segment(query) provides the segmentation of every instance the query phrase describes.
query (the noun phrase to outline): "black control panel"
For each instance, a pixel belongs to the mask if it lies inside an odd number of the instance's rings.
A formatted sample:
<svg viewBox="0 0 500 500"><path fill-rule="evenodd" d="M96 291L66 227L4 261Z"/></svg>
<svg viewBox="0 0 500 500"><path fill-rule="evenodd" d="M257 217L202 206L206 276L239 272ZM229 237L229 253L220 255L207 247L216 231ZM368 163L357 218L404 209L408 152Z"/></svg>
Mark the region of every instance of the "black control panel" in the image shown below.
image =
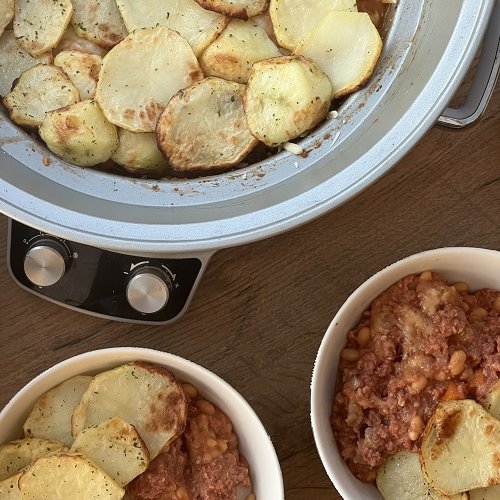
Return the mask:
<svg viewBox="0 0 500 500"><path fill-rule="evenodd" d="M156 323L163 323L174 319L184 308L193 290L202 267L202 261L197 258L162 258L138 257L108 251L48 235L15 221L11 221L9 265L13 276L22 286L39 295L84 312L110 317L114 319Z"/></svg>

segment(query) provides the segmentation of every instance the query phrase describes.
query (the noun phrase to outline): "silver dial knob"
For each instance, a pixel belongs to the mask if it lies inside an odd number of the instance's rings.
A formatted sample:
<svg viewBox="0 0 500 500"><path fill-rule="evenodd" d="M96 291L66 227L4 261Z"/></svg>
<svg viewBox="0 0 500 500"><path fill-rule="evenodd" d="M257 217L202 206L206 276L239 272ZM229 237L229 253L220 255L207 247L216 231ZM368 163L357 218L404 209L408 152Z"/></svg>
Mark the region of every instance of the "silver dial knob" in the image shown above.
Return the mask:
<svg viewBox="0 0 500 500"><path fill-rule="evenodd" d="M57 242L47 241L43 240L34 244L27 252L24 259L24 271L28 279L34 284L41 287L47 287L55 284L64 276L69 259L65 248Z"/></svg>
<svg viewBox="0 0 500 500"><path fill-rule="evenodd" d="M161 270L156 268L146 267L137 271L132 277L127 285L126 294L128 302L132 308L139 312L146 314L151 314L159 311L165 307L169 300L171 283L169 277Z"/></svg>

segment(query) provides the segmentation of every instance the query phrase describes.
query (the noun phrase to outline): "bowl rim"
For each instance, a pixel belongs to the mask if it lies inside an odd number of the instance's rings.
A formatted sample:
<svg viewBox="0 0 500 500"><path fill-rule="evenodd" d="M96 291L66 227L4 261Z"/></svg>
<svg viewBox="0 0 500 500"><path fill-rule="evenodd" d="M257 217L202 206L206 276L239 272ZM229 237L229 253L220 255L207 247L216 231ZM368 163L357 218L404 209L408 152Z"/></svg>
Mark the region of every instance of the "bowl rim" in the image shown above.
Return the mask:
<svg viewBox="0 0 500 500"><path fill-rule="evenodd" d="M334 465L330 461L328 453L332 448L338 450L337 446L330 428L330 434L326 440L320 420L323 410L320 392L322 386L321 369L329 363L329 349L337 334L341 333L345 336L351 326L341 321L344 314L358 298L384 279L393 283L405 275L419 272L419 271L408 271L402 274L400 270L408 265L416 265L420 263L428 262L428 258L435 258L438 265L441 258L452 258L461 254L489 256L500 259L500 250L466 246L462 247L450 246L430 249L415 253L399 259L381 269L364 281L349 294L330 322L321 341L314 364L311 381L310 419L314 441L324 469L328 475L333 485L344 499L350 499L352 493L346 486L345 481L340 479L345 473L338 474ZM349 478L358 483L362 487L368 486L354 477L343 460L338 453L338 458ZM369 305L382 291L375 294L370 294ZM430 267L421 268L420 273ZM382 289L386 289L389 284Z"/></svg>
<svg viewBox="0 0 500 500"><path fill-rule="evenodd" d="M261 436L260 443L260 452L267 454L266 469L270 470L275 486L272 500L284 499L284 487L281 467L272 441L263 424L252 407L239 392L223 379L211 371L197 363L175 354L149 348L121 346L97 349L78 354L65 359L42 371L16 392L0 412L0 420L2 424L7 417L5 424L9 429L14 427L16 420L12 414L14 408L25 398L29 399L31 403L49 389L77 374L96 373L132 361L144 361L162 365L172 370L181 381L191 382L188 374L192 372L201 378L195 382L197 388L203 394L209 391L225 395L224 400L232 400L238 407L238 412L245 420L249 419L253 432L251 437L255 437L255 430ZM240 425L237 432L239 442L242 443L241 432L249 432ZM216 403L219 408L226 414L227 409L224 404ZM68 368L73 368L67 375L60 377ZM35 390L34 395L29 394ZM86 363L86 368L81 369Z"/></svg>

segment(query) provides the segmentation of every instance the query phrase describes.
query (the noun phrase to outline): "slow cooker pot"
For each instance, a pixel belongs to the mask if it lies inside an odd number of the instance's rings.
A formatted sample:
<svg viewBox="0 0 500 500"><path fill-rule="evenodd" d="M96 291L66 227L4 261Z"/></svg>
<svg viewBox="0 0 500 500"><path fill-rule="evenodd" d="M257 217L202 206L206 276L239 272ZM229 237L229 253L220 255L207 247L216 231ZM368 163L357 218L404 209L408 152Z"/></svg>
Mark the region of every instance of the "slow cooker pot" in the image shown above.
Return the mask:
<svg viewBox="0 0 500 500"><path fill-rule="evenodd" d="M460 84L479 47L495 4L495 0L400 0L390 6L382 56L368 85L340 104L337 117L329 119L298 143L306 153L303 158L284 151L264 161L226 174L190 180L168 179L159 181L133 179L66 164L16 126L0 110L0 211L23 224L61 238L98 248L131 255L164 256L199 255L203 264L215 250L261 239L295 227L325 213L357 194L390 169L423 135L436 121Z"/></svg>

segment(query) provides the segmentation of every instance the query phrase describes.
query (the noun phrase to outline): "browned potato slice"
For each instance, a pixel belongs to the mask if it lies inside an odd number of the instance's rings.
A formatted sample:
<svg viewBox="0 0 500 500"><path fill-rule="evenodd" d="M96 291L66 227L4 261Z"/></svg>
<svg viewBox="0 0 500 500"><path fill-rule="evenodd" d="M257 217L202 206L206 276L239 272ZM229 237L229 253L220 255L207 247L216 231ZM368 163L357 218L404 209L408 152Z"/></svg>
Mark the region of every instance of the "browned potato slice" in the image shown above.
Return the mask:
<svg viewBox="0 0 500 500"><path fill-rule="evenodd" d="M116 4L115 0L72 0L74 12L71 22L74 29L79 36L93 42L102 47L107 48L111 48L125 38L127 31Z"/></svg>
<svg viewBox="0 0 500 500"><path fill-rule="evenodd" d="M36 402L25 422L23 426L25 436L32 437L50 439L62 442L67 446L71 446L73 439L71 433L71 417L74 409L91 381L92 377L82 375L73 377L46 392Z"/></svg>
<svg viewBox="0 0 500 500"><path fill-rule="evenodd" d="M368 14L359 12L332 12L318 24L296 48L294 53L302 55L315 62L318 66L330 79L334 92L334 98L338 98L359 89L370 77L379 58L382 48L382 41Z"/></svg>
<svg viewBox="0 0 500 500"><path fill-rule="evenodd" d="M249 18L260 14L267 10L269 0L196 0L203 8L217 12L227 16L243 19L245 20Z"/></svg>
<svg viewBox="0 0 500 500"><path fill-rule="evenodd" d="M78 51L62 51L54 58L54 65L61 68L67 75L78 90L80 95L80 100L86 100L94 97L97 84L98 77L102 62L101 57L95 54L91 54Z"/></svg>
<svg viewBox="0 0 500 500"><path fill-rule="evenodd" d="M496 500L500 499L500 484L495 486L491 486L486 488L481 488L468 491L469 500Z"/></svg>
<svg viewBox="0 0 500 500"><path fill-rule="evenodd" d="M241 83L247 83L254 63L260 61L281 55L280 51L268 36L264 28L252 20L246 21L234 19L228 25L221 35L207 48L200 59L200 65L206 75L215 76Z"/></svg>
<svg viewBox="0 0 500 500"><path fill-rule="evenodd" d="M244 101L244 105L249 128L253 135L268 146L276 146L293 139L312 128L327 116L332 96L332 89L328 77L312 62L301 56L283 56L255 63L249 81Z"/></svg>
<svg viewBox="0 0 500 500"><path fill-rule="evenodd" d="M95 101L87 100L79 103L56 110L47 114L39 130L40 137L44 140L50 150L67 162L82 166L93 166L107 161L118 147L118 135L116 127L108 121Z"/></svg>
<svg viewBox="0 0 500 500"><path fill-rule="evenodd" d="M67 454L55 454L50 456L38 458L20 475L19 483L22 500L118 500L124 497L124 490L118 485L103 471L87 458L81 455Z"/></svg>
<svg viewBox="0 0 500 500"><path fill-rule="evenodd" d="M282 47L292 50L306 37L311 30L331 12L336 11L357 11L357 7L356 0L271 0L269 10L277 40ZM354 45L354 42L348 46Z"/></svg>
<svg viewBox="0 0 500 500"><path fill-rule="evenodd" d="M79 92L64 72L59 68L49 65L40 64L25 71L21 76L10 93L3 99L3 103L9 112L10 118L17 124L30 127L37 127L42 123L47 112L79 101Z"/></svg>
<svg viewBox="0 0 500 500"><path fill-rule="evenodd" d="M78 51L97 55L103 57L107 52L107 50L88 40L77 35L70 23L67 28L57 46L52 52L56 55L63 51Z"/></svg>
<svg viewBox="0 0 500 500"><path fill-rule="evenodd" d="M114 416L118 416L135 427L146 444L152 460L167 445L184 431L187 414L187 403L185 394L172 373L164 367L143 362L133 362L96 375L93 379L73 414L72 420L74 437L87 427L100 423Z"/></svg>
<svg viewBox="0 0 500 500"><path fill-rule="evenodd" d="M9 442L0 446L0 480L3 480L17 473L37 458L51 453L57 451L65 451L66 449L63 443L46 439L30 438L26 438Z"/></svg>
<svg viewBox="0 0 500 500"><path fill-rule="evenodd" d="M0 36L2 35L5 29L9 24L12 20L14 16L14 0L0 0Z"/></svg>
<svg viewBox="0 0 500 500"><path fill-rule="evenodd" d="M459 494L451 496L442 494L432 489L425 479L422 471L418 453L414 453L409 451L404 450L394 455L385 461L380 467L377 473L376 484L380 492L385 500L467 500L467 494Z"/></svg>
<svg viewBox="0 0 500 500"><path fill-rule="evenodd" d="M149 454L145 444L134 427L118 417L113 417L101 423L82 430L76 437L70 452L82 454L90 459L103 470L119 485L123 487L140 474L145 471L149 463Z"/></svg>
<svg viewBox="0 0 500 500"><path fill-rule="evenodd" d="M16 0L15 5L15 11L13 27L15 36L22 47L33 56L37 56L52 49L57 45L70 21L73 11L72 1L68 0Z"/></svg>
<svg viewBox="0 0 500 500"><path fill-rule="evenodd" d="M167 27L178 32L188 41L197 57L199 57L205 48L212 42L228 23L229 19L217 13L204 9L194 0L115 0L129 32L142 28L151 28L161 26Z"/></svg>
<svg viewBox="0 0 500 500"><path fill-rule="evenodd" d="M24 50L16 41L12 30L6 30L0 38L0 96L5 96L11 91L14 81L26 70L38 64L49 64L53 61L50 51L40 56L34 57Z"/></svg>
<svg viewBox="0 0 500 500"><path fill-rule="evenodd" d="M451 495L473 489L500 484L499 450L500 446L500 422L489 414L479 404L472 400L460 400L441 402L426 426L422 440L420 453L423 470L427 480L432 487L444 494Z"/></svg>
<svg viewBox="0 0 500 500"><path fill-rule="evenodd" d="M248 129L242 103L245 88L243 85L213 77L209 77L176 94L170 101L160 119L157 128L157 139L159 148L169 160L174 171L178 173L207 172L226 169L239 163L255 146L257 142Z"/></svg>
<svg viewBox="0 0 500 500"><path fill-rule="evenodd" d="M176 32L164 27L141 29L133 32L125 40L115 47L104 57L96 93L96 99L108 120L118 126L133 132L154 132L158 119L171 97L179 90L188 86L202 77L201 69L191 48L185 39Z"/></svg>
<svg viewBox="0 0 500 500"><path fill-rule="evenodd" d="M19 480L23 472L18 472L18 473L5 479L0 481L0 499L5 500L21 500L22 498L18 485Z"/></svg>
<svg viewBox="0 0 500 500"><path fill-rule="evenodd" d="M168 163L161 153L157 145L155 133L134 133L123 129L119 129L119 139L120 143L118 148L112 156L111 159L130 173L137 175L149 175L160 176L167 173Z"/></svg>

